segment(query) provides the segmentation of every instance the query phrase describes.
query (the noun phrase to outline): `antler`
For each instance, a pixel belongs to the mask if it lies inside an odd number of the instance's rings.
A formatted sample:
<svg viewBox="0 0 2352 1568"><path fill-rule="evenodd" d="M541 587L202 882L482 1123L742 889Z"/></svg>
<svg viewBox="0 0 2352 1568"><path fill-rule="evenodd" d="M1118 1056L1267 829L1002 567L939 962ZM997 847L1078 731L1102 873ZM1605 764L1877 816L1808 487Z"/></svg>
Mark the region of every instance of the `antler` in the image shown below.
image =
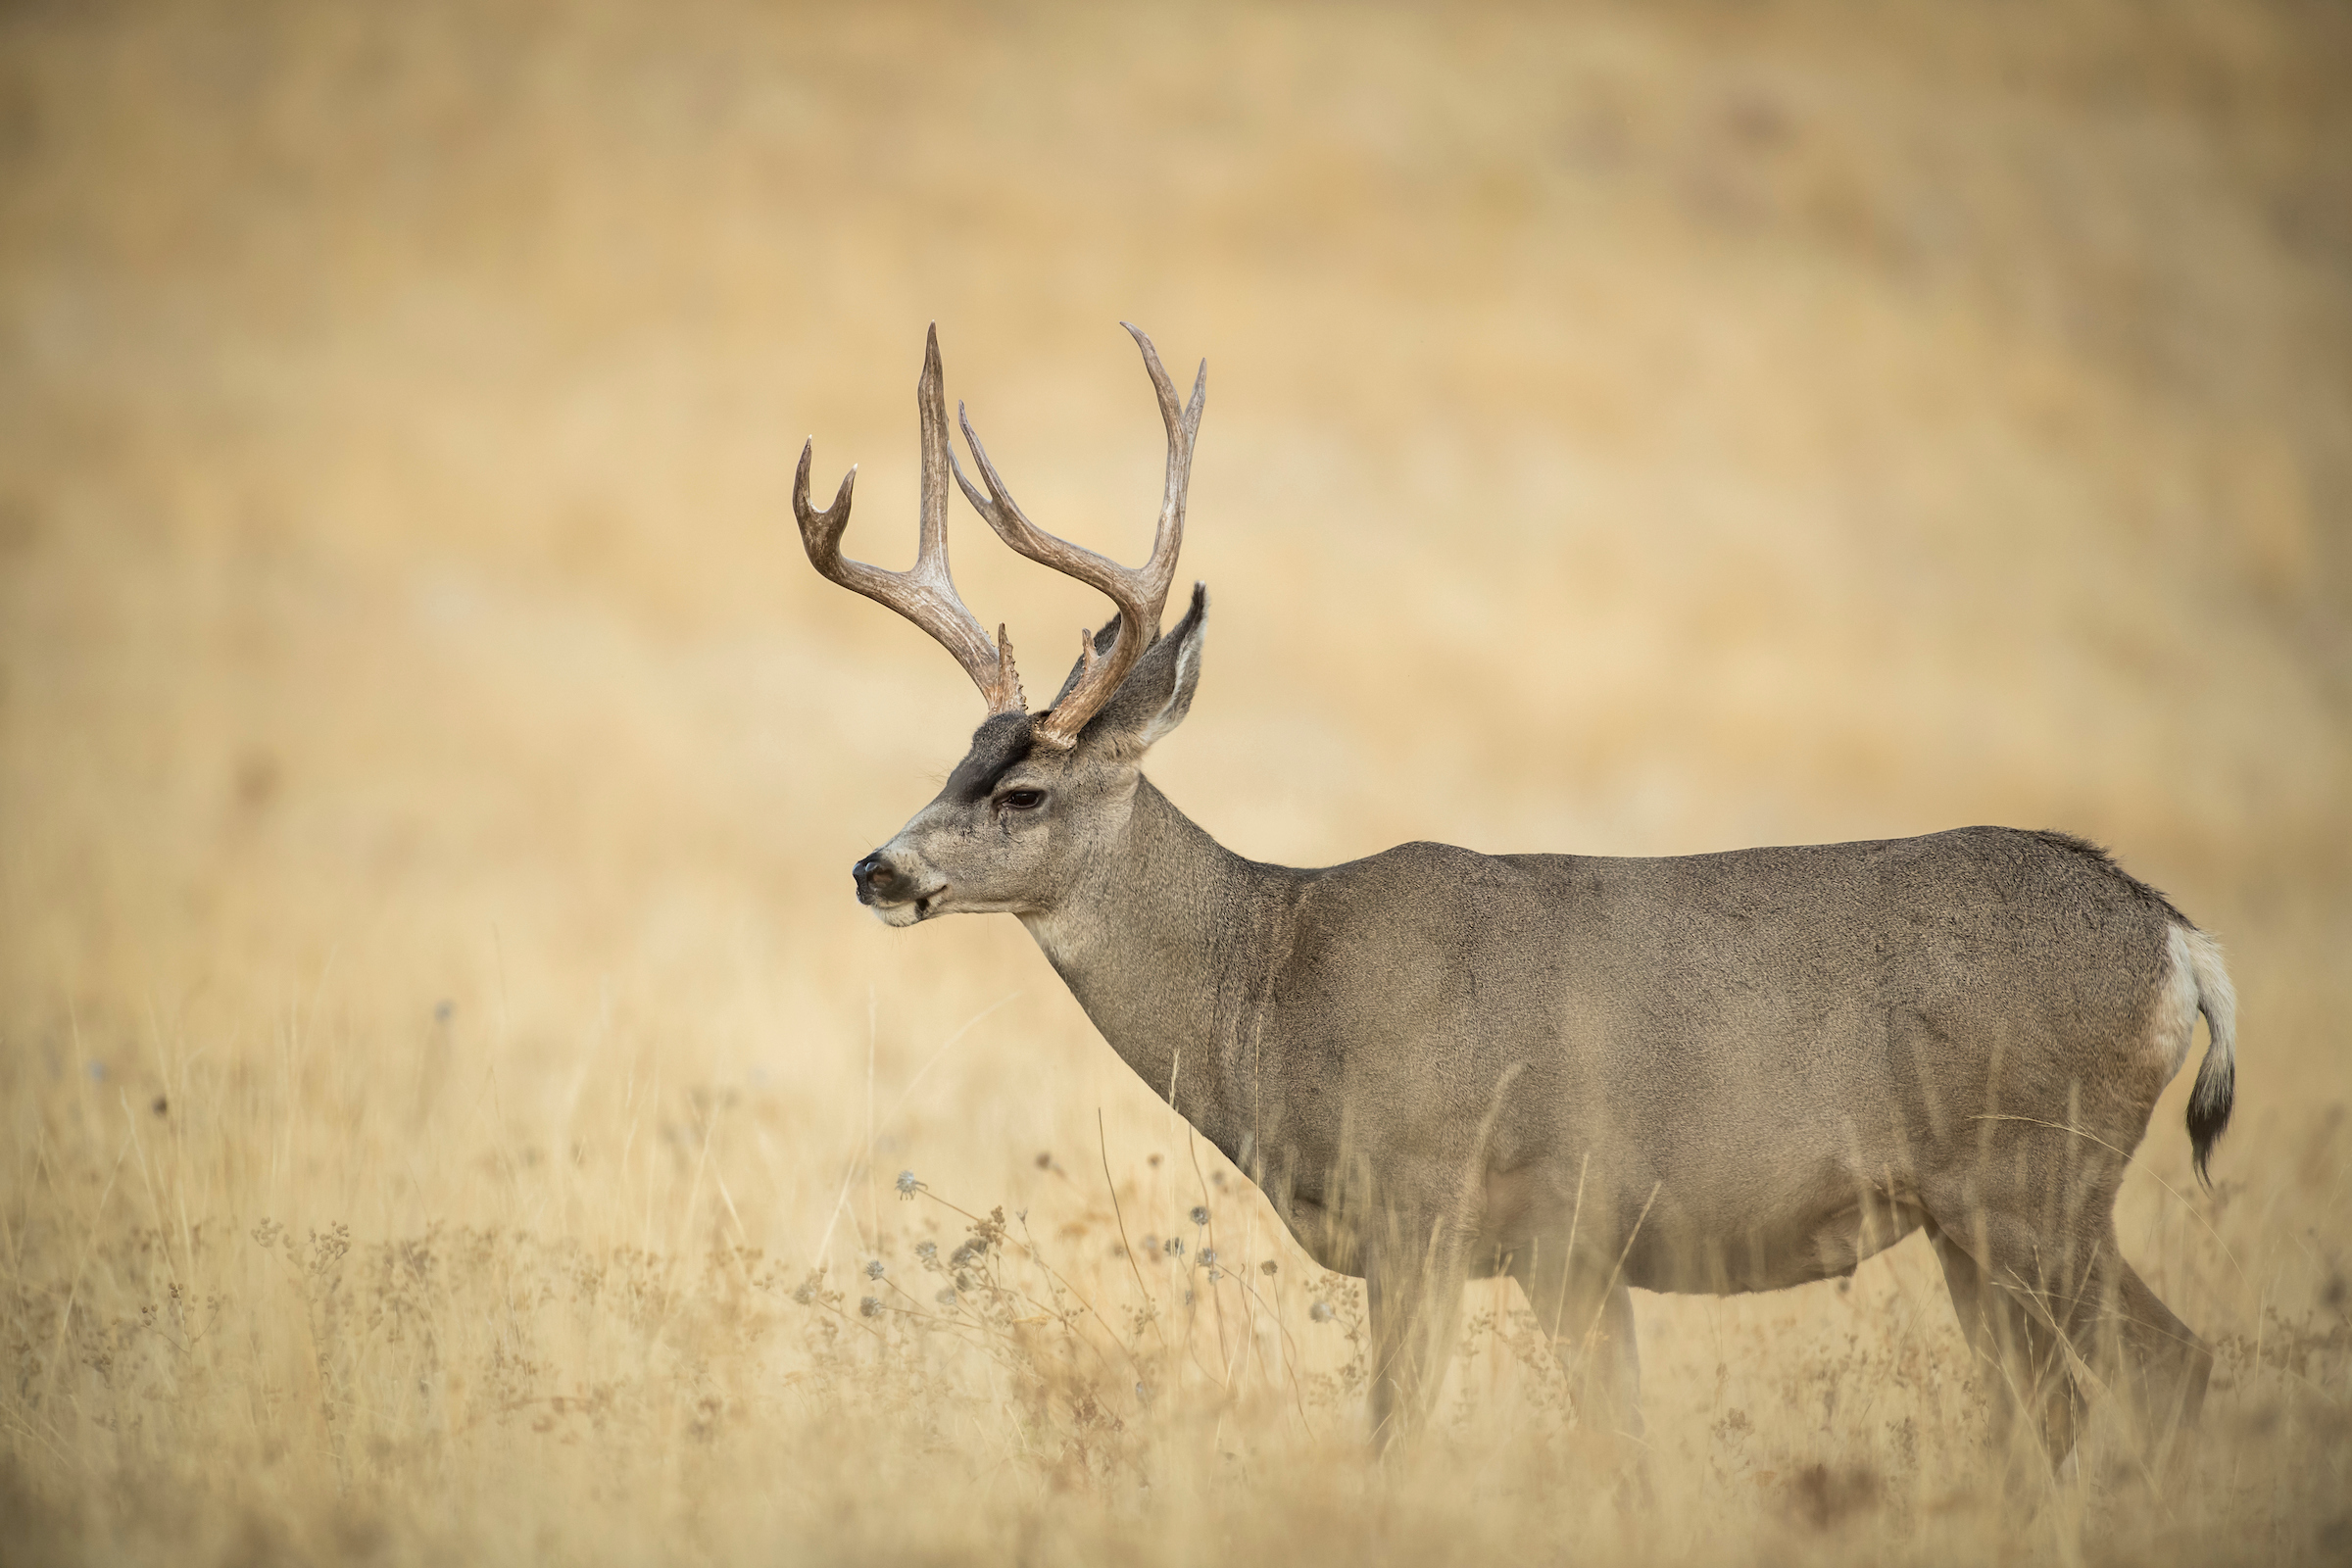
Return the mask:
<svg viewBox="0 0 2352 1568"><path fill-rule="evenodd" d="M1107 654L1098 654L1092 633L1082 630L1081 670L1065 697L1035 723L1032 741L1058 751L1072 747L1089 720L1108 702L1138 659L1158 634L1160 617L1172 581L1181 545L1190 464L1204 401L1206 362L1202 361L1189 404L1180 411L1176 391L1146 333L1122 321L1140 347L1156 391L1168 442L1165 489L1152 555L1142 567L1132 569L1037 528L1010 498L959 402L958 420L987 489L983 496L949 456L959 487L1003 540L1023 556L1102 591L1118 608L1115 638Z"/></svg>
<svg viewBox="0 0 2352 1568"><path fill-rule="evenodd" d="M917 563L910 569L897 573L842 557L839 545L849 518L856 466L843 478L832 505L821 513L811 510L808 489L813 438L803 449L795 484L794 507L809 561L823 576L892 609L925 630L952 653L987 699L990 715L1026 710L1008 637L1001 623L994 641L959 598L950 573L946 534L947 481L953 459L945 412L941 364L934 322L928 333L924 365L917 389L922 450L921 509Z"/></svg>

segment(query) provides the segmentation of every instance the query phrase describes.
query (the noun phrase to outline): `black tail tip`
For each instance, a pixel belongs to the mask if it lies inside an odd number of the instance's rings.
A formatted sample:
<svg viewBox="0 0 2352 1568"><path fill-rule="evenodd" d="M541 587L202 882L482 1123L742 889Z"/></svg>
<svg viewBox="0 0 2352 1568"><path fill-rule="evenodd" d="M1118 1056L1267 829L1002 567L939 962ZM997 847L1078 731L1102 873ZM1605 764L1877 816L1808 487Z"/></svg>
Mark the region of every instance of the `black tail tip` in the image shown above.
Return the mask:
<svg viewBox="0 0 2352 1568"><path fill-rule="evenodd" d="M2210 1085L2201 1080L2191 1097L2186 1115L2186 1126L2192 1145L2194 1169L2200 1182L2210 1189L2212 1182L2208 1168L2211 1152L2226 1130L2230 1118L2233 1102L2233 1071L2226 1069L2223 1075Z"/></svg>

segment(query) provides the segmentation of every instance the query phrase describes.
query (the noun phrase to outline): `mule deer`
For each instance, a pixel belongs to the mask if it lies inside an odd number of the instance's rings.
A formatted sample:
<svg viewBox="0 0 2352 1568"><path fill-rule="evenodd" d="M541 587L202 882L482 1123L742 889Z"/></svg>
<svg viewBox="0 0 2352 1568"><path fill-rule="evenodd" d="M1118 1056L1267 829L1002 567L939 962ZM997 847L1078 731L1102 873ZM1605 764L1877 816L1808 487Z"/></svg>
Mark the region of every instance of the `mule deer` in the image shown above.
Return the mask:
<svg viewBox="0 0 2352 1568"><path fill-rule="evenodd" d="M1172 632L1158 629L1179 551L1206 365L1183 405L1149 339L1130 325L1156 391L1169 451L1151 559L1131 569L1038 529L1014 502L959 407L977 486L953 455L934 328L918 384L922 467L918 559L901 573L843 558L855 468L821 513L808 496L812 442L800 457L794 510L816 570L908 617L955 653L989 708L944 790L854 870L858 901L893 927L962 912L1018 916L1114 1051L1255 1183L1310 1256L1368 1284L1376 1444L1412 1420L1444 1369L1465 1278L1514 1277L1570 1369L1583 1421L1637 1434L1639 1368L1628 1290L1742 1294L1837 1277L1916 1229L1932 1241L1968 1341L2057 1461L2073 1448L2080 1403L2068 1351L2128 1391L2158 1431L2197 1411L2212 1356L2119 1254L2112 1204L2160 1093L2184 1062L2200 1009L2211 1033L2186 1118L2200 1176L2232 1107L2232 990L2215 942L2093 845L2063 834L1980 826L1908 839L1644 858L1486 854L1426 842L1316 870L1254 862L1226 851L1152 786L1139 763L1188 713L1200 676L1208 595L1200 584ZM1004 628L991 638L955 591L945 540L949 476L1010 548L1105 594L1117 612L1090 637L1050 707L1029 713Z"/></svg>

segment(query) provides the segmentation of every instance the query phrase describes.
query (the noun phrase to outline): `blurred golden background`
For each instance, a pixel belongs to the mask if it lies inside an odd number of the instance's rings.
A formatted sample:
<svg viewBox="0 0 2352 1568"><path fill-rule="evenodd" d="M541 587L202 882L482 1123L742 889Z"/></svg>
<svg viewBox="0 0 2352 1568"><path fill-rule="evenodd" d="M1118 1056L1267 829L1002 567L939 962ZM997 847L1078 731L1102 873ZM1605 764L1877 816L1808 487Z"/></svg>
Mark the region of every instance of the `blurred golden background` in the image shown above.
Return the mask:
<svg viewBox="0 0 2352 1568"><path fill-rule="evenodd" d="M2319 4L881 7L17 3L0 13L0 1525L63 1558L604 1560L808 1555L1193 1559L1290 1530L1293 1551L1549 1549L1574 1479L1377 1490L1345 1445L1347 1348L1310 1333L1308 1265L1221 1179L1218 1211L1283 1267L1285 1354L1336 1381L1314 1414L1278 1354L1254 1405L1228 1362L1070 1468L1088 1391L900 1341L805 1340L804 1271L911 1258L886 1187L903 1165L962 1205L1059 1214L1098 1296L1130 1288L1101 1240L1107 1173L1161 1232L1193 1198L1182 1130L1096 1037L1013 921L886 931L853 905L848 867L933 793L980 708L937 645L809 570L789 518L792 462L812 431L819 490L861 464L849 553L896 567L913 551L915 374L926 321L1009 484L1041 524L1130 561L1148 550L1163 439L1122 318L1211 373L1183 569L1215 595L1201 700L1151 771L1222 843L1252 858L1318 864L1427 837L1488 850L1662 854L2010 822L2093 836L2225 940L2243 996L2240 1099L2215 1197L2193 1192L2174 1086L2126 1199L2126 1252L2225 1355L2216 1426L2273 1461L2272 1491L2198 1492L2171 1516L2086 1489L2016 1516L1919 1453L1970 1375L1938 1289L1906 1250L1854 1283L1741 1303L1642 1299L1665 1523L1606 1516L1627 1554L1708 1561L1786 1544L1931 1555L1939 1497L1984 1541L2075 1563L2107 1548L2320 1555L2345 1547L2352 956L2352 15ZM950 518L963 595L1048 683L1098 602L1003 549L959 501ZM1471 1474L1559 1448L1532 1395L1448 1427ZM605 1332L587 1277L621 1250L665 1305ZM911 1522L894 1486L956 1500L955 1524Z"/></svg>

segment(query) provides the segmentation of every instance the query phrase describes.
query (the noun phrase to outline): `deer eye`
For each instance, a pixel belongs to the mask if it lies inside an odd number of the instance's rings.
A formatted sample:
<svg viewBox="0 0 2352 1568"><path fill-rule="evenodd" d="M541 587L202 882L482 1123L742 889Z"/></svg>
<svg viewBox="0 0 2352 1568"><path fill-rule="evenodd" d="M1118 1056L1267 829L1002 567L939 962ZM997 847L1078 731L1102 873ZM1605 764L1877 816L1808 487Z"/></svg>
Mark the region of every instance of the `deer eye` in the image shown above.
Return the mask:
<svg viewBox="0 0 2352 1568"><path fill-rule="evenodd" d="M1015 810L1031 810L1042 805L1046 795L1043 790L1031 788L1009 790L999 797L1000 804L1007 808Z"/></svg>

